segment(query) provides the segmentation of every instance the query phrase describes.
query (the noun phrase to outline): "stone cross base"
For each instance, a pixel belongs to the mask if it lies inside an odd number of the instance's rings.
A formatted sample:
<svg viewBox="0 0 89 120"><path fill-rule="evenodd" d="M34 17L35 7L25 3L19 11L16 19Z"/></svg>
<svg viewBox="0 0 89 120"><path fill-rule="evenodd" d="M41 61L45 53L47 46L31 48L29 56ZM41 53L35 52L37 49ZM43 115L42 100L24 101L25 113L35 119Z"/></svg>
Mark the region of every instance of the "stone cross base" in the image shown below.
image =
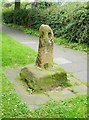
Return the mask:
<svg viewBox="0 0 89 120"><path fill-rule="evenodd" d="M22 69L20 73L21 78L24 80L26 80L27 83L29 87L35 91L39 91L41 90L45 91L49 90L54 87L56 87L63 84L63 83L67 81L67 75L63 68L62 68L55 64L52 68L46 69L42 69L32 64L32 65L27 66Z"/></svg>

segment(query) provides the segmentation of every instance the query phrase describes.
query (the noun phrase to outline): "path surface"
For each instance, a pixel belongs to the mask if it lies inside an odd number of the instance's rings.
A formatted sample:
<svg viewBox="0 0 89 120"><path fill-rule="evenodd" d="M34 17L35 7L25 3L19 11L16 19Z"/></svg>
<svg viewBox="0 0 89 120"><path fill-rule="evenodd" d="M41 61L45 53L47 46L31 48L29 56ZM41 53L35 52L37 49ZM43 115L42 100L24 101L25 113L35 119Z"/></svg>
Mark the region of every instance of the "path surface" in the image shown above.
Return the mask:
<svg viewBox="0 0 89 120"><path fill-rule="evenodd" d="M6 71L5 69L5 73L7 77L7 78L14 86L14 88L17 94L20 98L22 101L22 102L26 103L28 107L30 110L37 109L48 102L48 101L52 100L57 101L63 101L64 99L68 99L76 97L79 95L87 95L87 86L86 86L82 84L81 83L81 82L75 80L77 79L72 78L73 86L69 87L63 87L59 86L50 90L49 90L44 93L45 92L40 93L36 93L38 94L34 93L30 94L30 93L29 89L30 90L27 85L26 82L22 81L23 80L18 80L17 77L20 73L21 69L7 69Z"/></svg>
<svg viewBox="0 0 89 120"><path fill-rule="evenodd" d="M79 95L86 95L87 93L87 86L81 83L78 79L80 79L84 82L87 82L87 54L82 52L76 51L56 45L54 45L54 61L58 64L60 64L67 72L71 72L79 78L77 79L72 76L68 77L69 80L73 80L72 81L74 85L71 87L65 87L65 88L58 86L60 87L55 88L52 90L46 92L46 94L42 93L43 94L37 94L33 93L31 94L27 91L29 90L27 85L26 83L22 81L17 79L17 75L18 76L20 72L20 68L15 70L16 69L9 69L5 70L5 74L6 74L8 80L13 84L14 84L14 88L18 95L21 99L23 102L27 104L28 108L32 109L36 109L40 107L44 104L45 104L50 100L60 101L66 99L73 98ZM25 34L22 32L9 27L3 26L2 31L10 36L16 40L29 47L35 50L36 52L38 49L38 37L36 37Z"/></svg>
<svg viewBox="0 0 89 120"><path fill-rule="evenodd" d="M69 72L73 73L76 77L84 82L87 82L87 71L88 73L87 68L87 54L85 52L81 52L76 50L73 50L68 48L64 48L61 46L59 46L55 44L54 47L54 62L56 62L56 63L61 65L67 72ZM10 27L4 26L2 28L2 32L6 33L7 34L16 40L29 47L35 50L36 51L38 50L38 46L39 42L38 44L39 40L38 37L33 36L29 35L26 34L18 30L16 30Z"/></svg>

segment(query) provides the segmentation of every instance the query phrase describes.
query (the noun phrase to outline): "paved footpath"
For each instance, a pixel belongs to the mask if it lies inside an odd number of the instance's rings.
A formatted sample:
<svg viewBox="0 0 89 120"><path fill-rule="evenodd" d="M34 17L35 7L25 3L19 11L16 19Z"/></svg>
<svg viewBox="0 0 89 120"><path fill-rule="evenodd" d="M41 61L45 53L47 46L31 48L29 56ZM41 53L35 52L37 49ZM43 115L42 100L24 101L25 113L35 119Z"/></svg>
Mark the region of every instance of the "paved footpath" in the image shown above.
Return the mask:
<svg viewBox="0 0 89 120"><path fill-rule="evenodd" d="M85 52L77 51L79 50L74 50L67 48L63 48L63 47L59 45L59 46L55 44L54 47L54 62L61 65L67 72L69 72L73 73L74 76L80 80L84 81L82 82L87 82L87 71L88 73L87 68L87 54ZM38 51L39 38L37 37L26 34L18 30L16 30L10 27L4 26L2 28L2 32L6 33L7 34L16 40L29 47L35 50L36 51Z"/></svg>

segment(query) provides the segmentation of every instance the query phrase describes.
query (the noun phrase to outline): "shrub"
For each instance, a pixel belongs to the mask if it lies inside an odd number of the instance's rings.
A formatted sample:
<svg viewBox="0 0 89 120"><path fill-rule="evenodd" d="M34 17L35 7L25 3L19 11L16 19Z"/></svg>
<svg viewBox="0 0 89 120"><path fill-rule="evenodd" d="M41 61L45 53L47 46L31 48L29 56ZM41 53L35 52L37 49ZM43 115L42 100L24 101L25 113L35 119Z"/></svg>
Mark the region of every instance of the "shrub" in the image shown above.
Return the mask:
<svg viewBox="0 0 89 120"><path fill-rule="evenodd" d="M8 24L9 23L14 23L18 25L27 25L28 21L28 10L21 9L19 10L5 11L4 11L2 15L4 15L2 17L4 22Z"/></svg>
<svg viewBox="0 0 89 120"><path fill-rule="evenodd" d="M27 25L28 19L28 10L21 9L19 10L14 10L14 16L13 14L14 23L18 25Z"/></svg>
<svg viewBox="0 0 89 120"><path fill-rule="evenodd" d="M47 8L44 8L44 4L39 3L38 7L31 8L27 10L26 9L22 9L13 11L3 12L3 19L5 23L16 23L14 24L29 26L31 28L39 29L40 25L43 24L48 24L53 30L54 34L58 37L62 37L66 38L70 41L76 42L79 43L88 43L89 45L88 37L89 39L88 28L89 14L89 7L86 7L86 3L85 3L81 5L72 3L73 4L68 4L72 7L70 7L67 5L66 5L63 7L62 7L59 5L54 4Z"/></svg>
<svg viewBox="0 0 89 120"><path fill-rule="evenodd" d="M29 15L28 22L28 26L30 26L32 28L37 28L35 29L39 28L39 27L41 24L41 19L40 21L41 17L41 16L40 12L41 14L40 9L36 8L33 8L29 10Z"/></svg>
<svg viewBox="0 0 89 120"><path fill-rule="evenodd" d="M5 11L4 13L3 11L2 17L4 22L8 24L9 23L13 23L13 17L14 11Z"/></svg>
<svg viewBox="0 0 89 120"><path fill-rule="evenodd" d="M65 37L71 41L72 41L80 43L88 43L89 45L88 37L89 39L89 34L87 33L88 29L89 14L89 13L86 7L81 7L83 8L80 8L74 11L73 14L72 18L69 23L69 25L68 23L65 29L66 30L64 34L65 34Z"/></svg>

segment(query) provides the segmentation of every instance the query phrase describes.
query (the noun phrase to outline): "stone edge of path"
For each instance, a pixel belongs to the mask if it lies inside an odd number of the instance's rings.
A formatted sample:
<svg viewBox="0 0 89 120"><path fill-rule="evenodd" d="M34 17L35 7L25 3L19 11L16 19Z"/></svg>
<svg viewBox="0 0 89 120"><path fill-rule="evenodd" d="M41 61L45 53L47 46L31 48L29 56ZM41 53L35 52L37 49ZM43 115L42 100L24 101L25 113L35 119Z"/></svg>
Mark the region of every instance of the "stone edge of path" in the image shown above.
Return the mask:
<svg viewBox="0 0 89 120"><path fill-rule="evenodd" d="M6 71L5 69L5 74L7 78L14 86L14 88L17 94L22 101L22 102L26 103L29 109L36 109L45 104L49 101L51 100L60 101L66 99L73 98L79 95L82 95L87 94L87 86L83 85L85 84L80 84L75 86L63 88L61 87L60 86L56 88L45 93L33 94L31 94L27 91L29 90L27 84L24 82L20 80L18 80L18 74L19 76L20 69L7 69Z"/></svg>

